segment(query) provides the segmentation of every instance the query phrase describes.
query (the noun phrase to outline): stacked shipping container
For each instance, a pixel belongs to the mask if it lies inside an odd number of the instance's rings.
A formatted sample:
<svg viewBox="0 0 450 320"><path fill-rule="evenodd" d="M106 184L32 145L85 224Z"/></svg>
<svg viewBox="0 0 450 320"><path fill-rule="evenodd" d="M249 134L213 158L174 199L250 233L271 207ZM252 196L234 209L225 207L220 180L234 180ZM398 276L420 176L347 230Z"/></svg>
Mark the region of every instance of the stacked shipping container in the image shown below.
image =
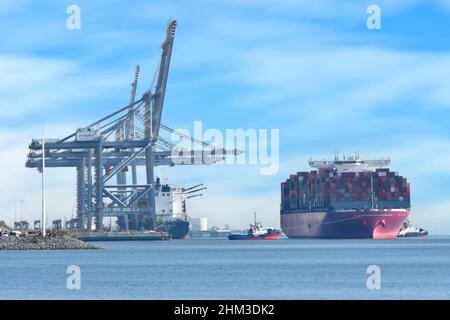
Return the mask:
<svg viewBox="0 0 450 320"><path fill-rule="evenodd" d="M351 209L362 210L370 208L388 209L397 208L409 209L410 205L410 186L406 179L396 173L384 168L373 171L353 172L337 172L331 169L320 169L319 171L299 172L295 175L291 175L290 178L281 184L281 210L286 212L293 211L303 212L318 211L325 211L343 209Z"/></svg>

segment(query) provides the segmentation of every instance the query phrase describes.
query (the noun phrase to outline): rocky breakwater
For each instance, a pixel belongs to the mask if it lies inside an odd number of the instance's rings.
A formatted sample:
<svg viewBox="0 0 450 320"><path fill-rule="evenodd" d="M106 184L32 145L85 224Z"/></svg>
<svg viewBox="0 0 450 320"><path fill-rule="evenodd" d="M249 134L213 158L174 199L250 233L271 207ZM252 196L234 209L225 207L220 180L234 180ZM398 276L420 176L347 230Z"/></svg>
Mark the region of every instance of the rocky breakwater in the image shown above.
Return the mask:
<svg viewBox="0 0 450 320"><path fill-rule="evenodd" d="M25 237L16 237L12 236L8 237L0 237L0 250L63 250L96 249L100 249L100 248L91 244L66 235L50 236L43 237L38 235L28 235Z"/></svg>

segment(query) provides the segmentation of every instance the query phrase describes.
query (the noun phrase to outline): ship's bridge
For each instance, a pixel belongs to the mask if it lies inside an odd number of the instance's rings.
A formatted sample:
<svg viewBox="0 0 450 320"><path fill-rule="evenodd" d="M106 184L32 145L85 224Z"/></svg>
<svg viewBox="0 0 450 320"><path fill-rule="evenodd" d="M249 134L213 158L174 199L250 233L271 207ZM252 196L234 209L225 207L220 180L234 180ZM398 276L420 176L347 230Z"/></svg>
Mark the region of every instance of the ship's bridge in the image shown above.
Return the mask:
<svg viewBox="0 0 450 320"><path fill-rule="evenodd" d="M337 156L334 160L314 160L310 159L308 163L309 163L310 167L320 169L326 169L335 170L338 172L353 172L374 171L379 168L388 167L390 163L389 159L383 159L362 160L357 157L351 157L339 159Z"/></svg>

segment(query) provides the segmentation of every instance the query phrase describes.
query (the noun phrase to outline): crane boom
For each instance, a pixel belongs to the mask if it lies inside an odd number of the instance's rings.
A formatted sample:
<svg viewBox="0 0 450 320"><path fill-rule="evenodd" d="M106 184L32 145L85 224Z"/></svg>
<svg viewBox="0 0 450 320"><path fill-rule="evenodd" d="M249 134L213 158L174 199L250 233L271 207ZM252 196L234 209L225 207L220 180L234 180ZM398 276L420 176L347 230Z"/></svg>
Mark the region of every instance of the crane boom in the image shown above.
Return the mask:
<svg viewBox="0 0 450 320"><path fill-rule="evenodd" d="M188 194L195 193L202 190L206 190L207 188L208 187L205 187L201 188L193 190L186 192L184 192L184 194Z"/></svg>
<svg viewBox="0 0 450 320"><path fill-rule="evenodd" d="M197 185L184 189L184 192L194 189L203 185L203 183Z"/></svg>
<svg viewBox="0 0 450 320"><path fill-rule="evenodd" d="M159 131L160 126L166 88L170 63L171 56L174 37L177 23L176 20L171 20L168 24L166 38L161 46L163 51L161 57L161 59L158 76L155 92L152 96L152 140L155 141L158 139Z"/></svg>

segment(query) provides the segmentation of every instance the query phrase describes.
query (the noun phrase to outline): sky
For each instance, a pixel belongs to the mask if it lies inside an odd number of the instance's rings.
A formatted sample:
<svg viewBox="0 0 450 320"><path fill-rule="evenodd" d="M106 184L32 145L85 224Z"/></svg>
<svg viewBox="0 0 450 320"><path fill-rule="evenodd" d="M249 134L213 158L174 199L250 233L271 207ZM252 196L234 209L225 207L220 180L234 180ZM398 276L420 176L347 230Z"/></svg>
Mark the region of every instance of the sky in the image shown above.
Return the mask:
<svg viewBox="0 0 450 320"><path fill-rule="evenodd" d="M251 222L255 210L265 225L279 226L280 183L297 171L308 170L308 158L331 158L335 151L348 155L358 149L362 158L390 157L392 169L408 179L412 192L411 222L429 230L431 234L450 234L450 44L447 40L450 28L450 1L438 0L355 0L339 1L298 0L136 1L126 3L119 1L0 1L0 178L0 219L10 223L19 218L38 219L40 215L40 175L36 170L24 168L30 140L39 137L42 123L47 137L60 138L127 104L135 65L141 66L138 96L149 88L156 69L168 19L174 18L178 21L173 50L162 122L169 127L193 130L194 121L202 121L204 129L279 129L280 170L274 175L260 175L261 165L226 165L157 167L156 176L179 187L203 183L209 188L203 197L193 199L186 205L192 217L207 217L210 225L244 227ZM49 220L73 216L75 204L75 170L62 168L49 170L47 196ZM368 30L366 8L373 3L381 8L381 30ZM69 30L66 25L68 5L80 6L81 26L80 30Z"/></svg>

